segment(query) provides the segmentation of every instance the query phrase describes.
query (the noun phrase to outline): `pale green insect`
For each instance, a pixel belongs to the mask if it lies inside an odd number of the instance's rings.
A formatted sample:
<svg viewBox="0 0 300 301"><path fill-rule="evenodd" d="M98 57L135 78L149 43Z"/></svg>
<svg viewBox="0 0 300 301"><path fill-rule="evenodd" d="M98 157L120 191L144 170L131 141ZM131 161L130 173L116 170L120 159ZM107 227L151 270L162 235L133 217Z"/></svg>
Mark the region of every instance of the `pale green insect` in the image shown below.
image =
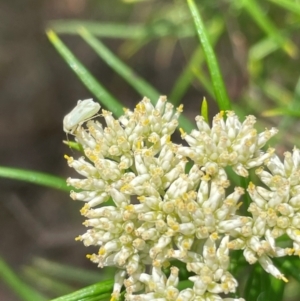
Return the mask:
<svg viewBox="0 0 300 301"><path fill-rule="evenodd" d="M99 103L95 102L91 99L87 99L85 100L79 100L77 103L76 107L69 113L64 117L63 122L63 127L64 131L68 134L74 134L74 133L78 126L79 126L83 123L88 120L92 117L97 114L100 108L101 107Z"/></svg>

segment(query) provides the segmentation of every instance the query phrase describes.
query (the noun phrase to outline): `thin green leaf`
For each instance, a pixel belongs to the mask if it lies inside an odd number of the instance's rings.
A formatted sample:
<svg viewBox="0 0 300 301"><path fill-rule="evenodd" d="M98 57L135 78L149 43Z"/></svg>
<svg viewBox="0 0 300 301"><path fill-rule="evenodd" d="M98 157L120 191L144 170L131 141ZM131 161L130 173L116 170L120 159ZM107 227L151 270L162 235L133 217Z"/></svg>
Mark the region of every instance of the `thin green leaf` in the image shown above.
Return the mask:
<svg viewBox="0 0 300 301"><path fill-rule="evenodd" d="M291 102L293 98L293 94L278 83L272 80L266 80L261 84L261 88L266 95L271 99L279 106L288 106Z"/></svg>
<svg viewBox="0 0 300 301"><path fill-rule="evenodd" d="M146 37L136 40L127 40L121 45L120 46L119 50L120 56L122 56L124 58L129 58L133 56L136 53L143 47L149 43L151 41L151 37Z"/></svg>
<svg viewBox="0 0 300 301"><path fill-rule="evenodd" d="M180 100L187 90L195 76L195 69L200 68L205 59L203 51L201 47L198 47L194 52L186 66L181 74L176 81L170 94L170 98L173 104L178 104ZM211 40L212 46L214 46L224 29L224 22L220 19L214 18L208 28Z"/></svg>
<svg viewBox="0 0 300 301"><path fill-rule="evenodd" d="M270 117L273 116L284 116L282 115L289 116L300 117L300 111L296 111L288 108L274 108L276 109L267 110L262 112L262 116Z"/></svg>
<svg viewBox="0 0 300 301"><path fill-rule="evenodd" d="M192 71L194 76L202 85L209 95L213 98L215 98L215 95L213 86L211 82L207 77L206 73L205 73L201 70L198 68L194 67L190 70Z"/></svg>
<svg viewBox="0 0 300 301"><path fill-rule="evenodd" d="M119 117L123 111L120 103L101 85L79 61L66 46L58 37L52 30L48 30L47 33L49 39L64 59L69 65L79 78L85 85L96 97L99 100L111 111L117 116ZM195 127L188 119L180 115L179 122L186 131L190 131Z"/></svg>
<svg viewBox="0 0 300 301"><path fill-rule="evenodd" d="M195 66L200 67L204 59L204 56L201 47L200 47L195 50L185 68L178 78L177 79L170 94L170 98L172 102L178 104L181 99L187 90L194 77L193 68L195 68Z"/></svg>
<svg viewBox="0 0 300 301"><path fill-rule="evenodd" d="M82 145L76 142L72 141L65 141L64 139L63 143L70 147L72 149L79 151L83 153L83 149Z"/></svg>
<svg viewBox="0 0 300 301"><path fill-rule="evenodd" d="M10 287L13 292L20 297L20 299L27 301L33 301L31 300L39 301L43 301L48 299L46 298L40 294L20 280L13 270L8 266L4 260L0 257L0 277L7 286Z"/></svg>
<svg viewBox="0 0 300 301"><path fill-rule="evenodd" d="M55 294L62 295L68 294L74 290L71 285L67 284L66 281L63 281L55 279L46 274L43 273L39 270L31 266L25 266L23 267L22 268L22 275L26 280L28 282L42 290L43 292L47 292L52 296L53 296L53 292L55 292Z"/></svg>
<svg viewBox="0 0 300 301"><path fill-rule="evenodd" d="M250 47L249 52L249 58L250 62L253 61L257 61L261 60L273 52L279 49L280 47L273 38L267 37L258 42Z"/></svg>
<svg viewBox="0 0 300 301"><path fill-rule="evenodd" d="M218 104L220 110L231 110L231 104L229 99L227 93L221 74L218 63L216 58L212 47L208 37L206 33L206 30L200 15L196 6L193 0L187 0L190 10L194 19L195 24L198 35L204 51L211 78L213 85L215 97Z"/></svg>
<svg viewBox="0 0 300 301"><path fill-rule="evenodd" d="M300 3L295 1L285 0L267 0L274 3L288 10L293 13L300 15Z"/></svg>
<svg viewBox="0 0 300 301"><path fill-rule="evenodd" d="M25 182L29 182L38 185L45 186L60 190L69 192L70 190L66 183L66 180L62 178L43 173L30 170L19 169L15 168L7 167L0 166L0 177L13 179L16 180L20 180Z"/></svg>
<svg viewBox="0 0 300 301"><path fill-rule="evenodd" d="M296 46L293 42L279 34L277 29L276 27L268 17L266 14L264 14L261 8L258 3L254 0L242 0L243 7L244 7L251 16L258 26L274 40L290 57L295 58L298 56L298 50Z"/></svg>
<svg viewBox="0 0 300 301"><path fill-rule="evenodd" d="M81 21L75 20L57 20L48 22L48 27L53 29L56 32L62 34L73 34L78 35L78 29L82 26L86 28L91 32L100 37L120 38L125 39L139 39L147 34L147 29L143 26L138 25L122 24L108 23L104 23L89 21L79 20Z"/></svg>
<svg viewBox="0 0 300 301"><path fill-rule="evenodd" d="M80 300L81 301L108 301L112 298L110 298L111 296L112 295L108 293L106 294L102 294L98 296L90 297L85 298Z"/></svg>
<svg viewBox="0 0 300 301"><path fill-rule="evenodd" d="M88 285L102 280L104 274L107 278L107 273L112 275L114 274L110 272L114 269L110 268L111 269L106 268L100 273L97 271L92 271L80 268L78 268L68 265L62 264L45 259L41 258L34 259L32 267L36 268L41 272L51 277L60 279L66 281L75 281L84 284Z"/></svg>
<svg viewBox="0 0 300 301"><path fill-rule="evenodd" d="M106 47L101 41L96 38L84 28L80 28L79 33L81 36L104 61L116 72L123 78L142 96L146 96L153 100L157 100L160 94L150 85L125 64Z"/></svg>
<svg viewBox="0 0 300 301"><path fill-rule="evenodd" d="M75 73L83 83L90 91L90 92L94 94L97 99L118 117L122 114L123 110L122 111L123 106L118 102L118 100L111 95L94 77L81 63L66 46L52 30L48 30L47 33L49 39L54 46L69 66Z"/></svg>
<svg viewBox="0 0 300 301"><path fill-rule="evenodd" d="M201 115L207 123L209 123L208 112L208 106L206 98L204 97L202 102L201 109Z"/></svg>
<svg viewBox="0 0 300 301"><path fill-rule="evenodd" d="M270 283L269 287L268 296L265 300L279 301L283 300L283 296L286 283L283 281L272 276L268 275L269 278L270 276Z"/></svg>
<svg viewBox="0 0 300 301"><path fill-rule="evenodd" d="M111 52L98 40L85 30L84 29L84 34L83 38L89 40L86 40L93 48L105 61L108 60L111 67L118 73L142 96L146 96L152 98L153 103L156 103L160 93L156 90L147 82L135 74L136 73L121 61ZM194 127L194 126L188 119L181 115L179 118L179 122L182 127L187 131L191 131ZM80 35L83 35L82 31Z"/></svg>
<svg viewBox="0 0 300 301"><path fill-rule="evenodd" d="M162 22L157 22L153 24L148 25L142 24L134 25L126 23L127 24L108 23L88 21L80 20L57 20L48 22L48 27L53 29L56 32L62 34L78 34L78 29L82 27L86 28L90 32L94 35L98 37L116 38L123 39L135 39L137 40L147 38L147 37L152 39L167 36L175 36L178 38L182 38L189 37L194 35L194 31L192 27L188 24L181 24L172 26L168 23Z"/></svg>
<svg viewBox="0 0 300 301"><path fill-rule="evenodd" d="M280 45L276 42L272 36L266 36L259 41L252 45L251 46L249 50L249 59L251 64L251 61L257 61L261 60L267 56L274 52L280 48ZM277 30L277 34L281 36L288 36L292 33L295 32L299 32L300 25L299 23L295 23L288 31L287 28L285 28L281 30Z"/></svg>
<svg viewBox="0 0 300 301"><path fill-rule="evenodd" d="M89 300L100 300L110 295L113 288L114 280L109 280L101 282L91 285L67 295L56 298L51 301L68 301ZM99 298L97 299L91 299L93 298ZM105 294L105 296L102 295Z"/></svg>

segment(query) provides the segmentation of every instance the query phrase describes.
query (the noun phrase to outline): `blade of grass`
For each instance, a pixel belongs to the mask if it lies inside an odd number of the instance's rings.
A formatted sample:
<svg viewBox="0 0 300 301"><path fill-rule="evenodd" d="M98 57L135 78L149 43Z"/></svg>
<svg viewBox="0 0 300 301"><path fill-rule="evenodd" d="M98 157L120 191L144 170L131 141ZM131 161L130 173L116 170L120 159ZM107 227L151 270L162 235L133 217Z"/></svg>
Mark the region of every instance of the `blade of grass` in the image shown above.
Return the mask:
<svg viewBox="0 0 300 301"><path fill-rule="evenodd" d="M69 66L75 73L78 77L89 90L90 92L94 94L97 99L118 117L123 113L122 106L117 99L112 96L94 77L81 63L73 54L67 47L52 30L48 30L47 33L49 39L59 53Z"/></svg>
<svg viewBox="0 0 300 301"><path fill-rule="evenodd" d="M46 293L46 292L51 296L55 295L53 293L54 291L57 296L57 294L62 295L68 294L74 290L70 284L67 284L65 280L58 280L53 278L48 275L44 274L40 271L35 268L31 266L24 266L26 267L22 267L22 274L26 281L31 284L34 285Z"/></svg>
<svg viewBox="0 0 300 301"><path fill-rule="evenodd" d="M144 26L136 25L122 24L108 23L104 23L89 21L67 20L57 20L48 22L48 27L53 29L56 32L60 34L73 34L78 35L78 29L82 26L86 28L91 32L100 37L118 38L127 39L139 39L147 34L147 30Z"/></svg>
<svg viewBox="0 0 300 301"><path fill-rule="evenodd" d="M229 99L227 93L221 74L218 63L216 58L208 36L203 22L201 18L200 14L195 4L194 0L187 0L188 5L192 14L198 35L204 51L212 82L215 96L217 102L220 110L231 110L231 104Z"/></svg>
<svg viewBox="0 0 300 301"><path fill-rule="evenodd" d="M200 47L195 50L190 59L188 63L183 71L177 79L170 94L170 99L172 99L172 103L177 104L179 103L183 95L184 95L192 81L194 77L193 70L192 70L195 66L200 67L204 59L203 54L201 47Z"/></svg>
<svg viewBox="0 0 300 301"><path fill-rule="evenodd" d="M97 271L92 271L84 269L78 268L68 265L62 264L45 259L41 258L35 258L33 262L32 267L36 268L41 272L49 276L66 281L79 282L86 285L97 282L103 279L104 275L106 278L109 274L112 279L114 274L112 268L106 268L100 273Z"/></svg>
<svg viewBox="0 0 300 301"><path fill-rule="evenodd" d="M201 106L201 116L204 118L205 122L209 123L208 110L208 105L205 97L204 96Z"/></svg>
<svg viewBox="0 0 300 301"><path fill-rule="evenodd" d="M293 97L292 93L283 87L278 83L272 80L267 80L263 82L262 82L260 86L263 92L280 107L288 106L291 102L293 98Z"/></svg>
<svg viewBox="0 0 300 301"><path fill-rule="evenodd" d="M261 29L275 41L290 57L295 58L298 56L298 50L296 45L290 40L284 37L278 33L278 29L276 27L268 17L266 14L264 14L261 8L258 3L254 0L242 0L243 7L244 7L246 11L250 14L253 19Z"/></svg>
<svg viewBox="0 0 300 301"><path fill-rule="evenodd" d="M129 58L133 56L136 53L143 47L149 43L152 39L148 37L144 37L142 38L137 40L131 41L133 40L125 40L123 44L121 46L120 44L119 50L120 56L124 58Z"/></svg>
<svg viewBox="0 0 300 301"><path fill-rule="evenodd" d="M94 300L100 300L98 299L103 298L102 294L107 294L108 296L109 297L113 288L114 280L108 280L106 281L100 282L83 288L70 294L53 299L51 300L54 301L71 301L86 300L90 300L92 298L99 298Z"/></svg>
<svg viewBox="0 0 300 301"><path fill-rule="evenodd" d="M268 36L266 36L259 41L252 45L249 50L249 58L250 62L254 60L261 60L270 54L274 52L280 48L280 46L272 37ZM277 31L279 36L284 36L288 37L290 35L294 32L298 32L300 27L300 24L296 23L294 23L294 24L287 29L287 28Z"/></svg>
<svg viewBox="0 0 300 301"><path fill-rule="evenodd" d="M274 108L276 109L272 109L264 111L263 110L262 116L270 117L273 116L281 116L286 115L284 116L300 117L300 112L292 109L284 108Z"/></svg>
<svg viewBox="0 0 300 301"><path fill-rule="evenodd" d="M258 61L261 60L273 52L279 49L280 47L273 38L267 37L256 43L250 47L249 52L249 60L250 62L254 61Z"/></svg>
<svg viewBox="0 0 300 301"><path fill-rule="evenodd" d="M201 70L198 70L200 69L194 67L193 69L192 67L192 71L194 75L194 76L202 85L209 95L213 98L215 97L215 95L213 87L209 79L208 79L206 74Z"/></svg>
<svg viewBox="0 0 300 301"><path fill-rule="evenodd" d="M201 66L204 61L204 55L203 51L201 47L198 47L194 52L191 58L186 66L183 71L177 79L170 94L170 98L173 104L178 104L183 95L185 94L192 81L194 78L194 73L195 68L201 68ZM224 22L218 18L212 19L212 24L208 27L211 39L212 46L215 45L224 29Z"/></svg>
<svg viewBox="0 0 300 301"><path fill-rule="evenodd" d="M153 100L157 100L160 94L150 85L125 64L106 47L101 41L96 38L84 28L79 28L79 34L84 40L105 62L123 78L142 96L146 96Z"/></svg>
<svg viewBox="0 0 300 301"><path fill-rule="evenodd" d="M111 68L117 72L122 78L128 82L131 87L137 91L141 96L146 96L150 98L155 104L160 94L160 93L147 82L140 77L130 68L126 65L109 50L108 48L85 29L81 29L80 33L83 38L94 50L103 60L109 64ZM179 119L179 122L182 128L187 131L191 131L194 127L194 126L188 119L181 115Z"/></svg>
<svg viewBox="0 0 300 301"><path fill-rule="evenodd" d="M7 286L10 287L13 292L20 297L20 299L27 301L33 301L31 300L40 301L46 301L47 299L39 293L34 290L19 279L19 278L12 269L8 266L4 260L0 257L0 277Z"/></svg>
<svg viewBox="0 0 300 301"><path fill-rule="evenodd" d="M106 294L102 294L93 296L89 296L79 299L69 299L69 297L67 296L63 296L58 299L54 299L50 301L57 301L55 300L64 301L107 301L111 300L111 294L109 293L104 293ZM119 299L122 300L124 299ZM74 298L76 298L75 296Z"/></svg>
<svg viewBox="0 0 300 301"><path fill-rule="evenodd" d="M70 191L70 189L67 185L65 179L47 174L30 170L19 169L15 168L7 167L0 166L0 177L13 179L16 180L20 180L25 182L29 182L34 184L48 187L68 192Z"/></svg>
<svg viewBox="0 0 300 301"><path fill-rule="evenodd" d="M300 15L300 3L294 2L296 1L284 0L267 0L269 1L280 6L293 13Z"/></svg>
<svg viewBox="0 0 300 301"><path fill-rule="evenodd" d="M175 36L180 38L184 38L189 37L194 35L193 28L187 24L188 25L175 25L170 27L167 23L156 23L148 25L140 24L136 25L128 24L106 23L79 20L56 20L48 22L48 27L54 29L52 30L56 32L62 34L78 34L78 29L82 27L86 28L90 32L96 36L101 37L125 39L143 39L147 37L152 39L162 37L169 35Z"/></svg>
<svg viewBox="0 0 300 301"><path fill-rule="evenodd" d="M283 296L286 283L284 281L271 277L270 279L270 283L268 293L267 300L279 301L283 300Z"/></svg>

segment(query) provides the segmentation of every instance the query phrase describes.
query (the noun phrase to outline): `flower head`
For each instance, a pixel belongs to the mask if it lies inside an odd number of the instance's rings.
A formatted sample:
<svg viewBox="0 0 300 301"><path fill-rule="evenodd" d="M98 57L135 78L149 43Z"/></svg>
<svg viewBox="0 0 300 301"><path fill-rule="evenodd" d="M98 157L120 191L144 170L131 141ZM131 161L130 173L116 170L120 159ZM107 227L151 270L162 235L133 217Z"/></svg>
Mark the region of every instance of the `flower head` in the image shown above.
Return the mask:
<svg viewBox="0 0 300 301"><path fill-rule="evenodd" d="M183 132L182 137L189 145L188 147L181 147L178 152L188 157L198 164L204 166L213 162L217 163L221 167L232 166L233 170L239 175L245 177L249 175L247 169L262 165L264 161L272 155L273 151L271 148L267 153L262 152L261 149L271 137L277 133L277 129L266 130L259 134L254 127L256 120L255 116L248 116L242 124L232 110L226 112L227 118L225 122L224 117L224 112L221 112L215 116L211 127L206 123L203 117L197 115L196 120L198 130L193 130L189 135Z"/></svg>
<svg viewBox="0 0 300 301"><path fill-rule="evenodd" d="M113 266L118 268L115 278L113 300L118 299L122 286L126 287L126 300L181 300L244 300L227 297L223 299L220 295L236 293L238 283L230 271L230 249L244 250L244 256L250 264L258 261L268 273L285 280L270 258L300 252L299 217L299 152L295 149L293 155L287 154L283 164L270 148L266 153L261 149L275 133L276 128L259 133L254 128L255 118L249 115L242 124L233 112L227 112L226 122L222 112L215 117L211 127L200 117L196 117L197 129L188 134L182 131L182 137L189 145L184 146L173 143L171 137L177 127L182 105L175 111L165 97L160 97L155 107L146 97L138 104L133 112L127 108L119 119L115 119L110 112L103 110L101 114L106 126L94 119L81 123L72 129L75 139L83 147L84 155L77 159L66 156L69 165L80 174L81 178L68 178L67 183L78 190L71 192L71 198L85 202L81 214L87 219L84 223L89 229L76 239L83 241L86 246L95 245L99 247L98 252L87 256L100 267ZM250 183L248 191L252 201L248 209L252 216L241 215L239 209L243 202L244 188L232 186L225 170L230 166L239 176L247 177L249 168L258 167L257 175L268 188L257 187ZM187 288L179 290L178 285L180 278L175 262L182 262L190 275ZM277 246L275 239L286 232L293 242L293 250ZM169 276L165 272L167 266L171 266ZM265 164L268 171L261 169Z"/></svg>

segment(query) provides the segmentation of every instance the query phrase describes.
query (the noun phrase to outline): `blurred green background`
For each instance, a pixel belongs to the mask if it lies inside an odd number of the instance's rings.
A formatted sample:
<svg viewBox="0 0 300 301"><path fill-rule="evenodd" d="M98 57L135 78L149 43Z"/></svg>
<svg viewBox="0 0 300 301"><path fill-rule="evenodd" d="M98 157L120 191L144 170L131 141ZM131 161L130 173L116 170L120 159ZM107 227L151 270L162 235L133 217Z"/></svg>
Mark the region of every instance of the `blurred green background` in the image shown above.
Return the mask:
<svg viewBox="0 0 300 301"><path fill-rule="evenodd" d="M65 114L74 107L78 99L95 97L80 81L48 40L45 30L52 29L72 52L107 90L126 107L132 108L144 96L113 69L111 61L98 55L87 43L87 33L100 40L112 53L161 94L177 105L184 103L184 114L191 122L199 112L203 96L208 100L210 117L214 116L218 111L209 74L202 51L186 1L180 0L109 1L59 0L46 1L38 0L0 1L0 165L35 170L63 177L74 175L63 158L64 153L73 153L61 140L67 139L62 129L62 120ZM300 105L299 57L300 37L300 1L286 0L268 0L262 1L244 0L195 1L203 18L218 60L225 83L233 108L240 117L254 113L259 120L258 128L277 126L282 130L274 141L279 155L298 144ZM0 238L0 254L22 279L48 297L55 297L109 276L104 274L85 258L85 254L93 252L92 248L87 249L73 239L85 231L79 211L82 204L72 201L66 193L22 182L0 178ZM92 271L89 276L69 278L76 272L70 271L67 277L57 267L44 259ZM295 301L300 299L300 288L295 287L292 280L286 290L284 301ZM5 285L0 282L0 300L22 300ZM69 279L68 285L59 279ZM131 79L137 75L131 74Z"/></svg>

